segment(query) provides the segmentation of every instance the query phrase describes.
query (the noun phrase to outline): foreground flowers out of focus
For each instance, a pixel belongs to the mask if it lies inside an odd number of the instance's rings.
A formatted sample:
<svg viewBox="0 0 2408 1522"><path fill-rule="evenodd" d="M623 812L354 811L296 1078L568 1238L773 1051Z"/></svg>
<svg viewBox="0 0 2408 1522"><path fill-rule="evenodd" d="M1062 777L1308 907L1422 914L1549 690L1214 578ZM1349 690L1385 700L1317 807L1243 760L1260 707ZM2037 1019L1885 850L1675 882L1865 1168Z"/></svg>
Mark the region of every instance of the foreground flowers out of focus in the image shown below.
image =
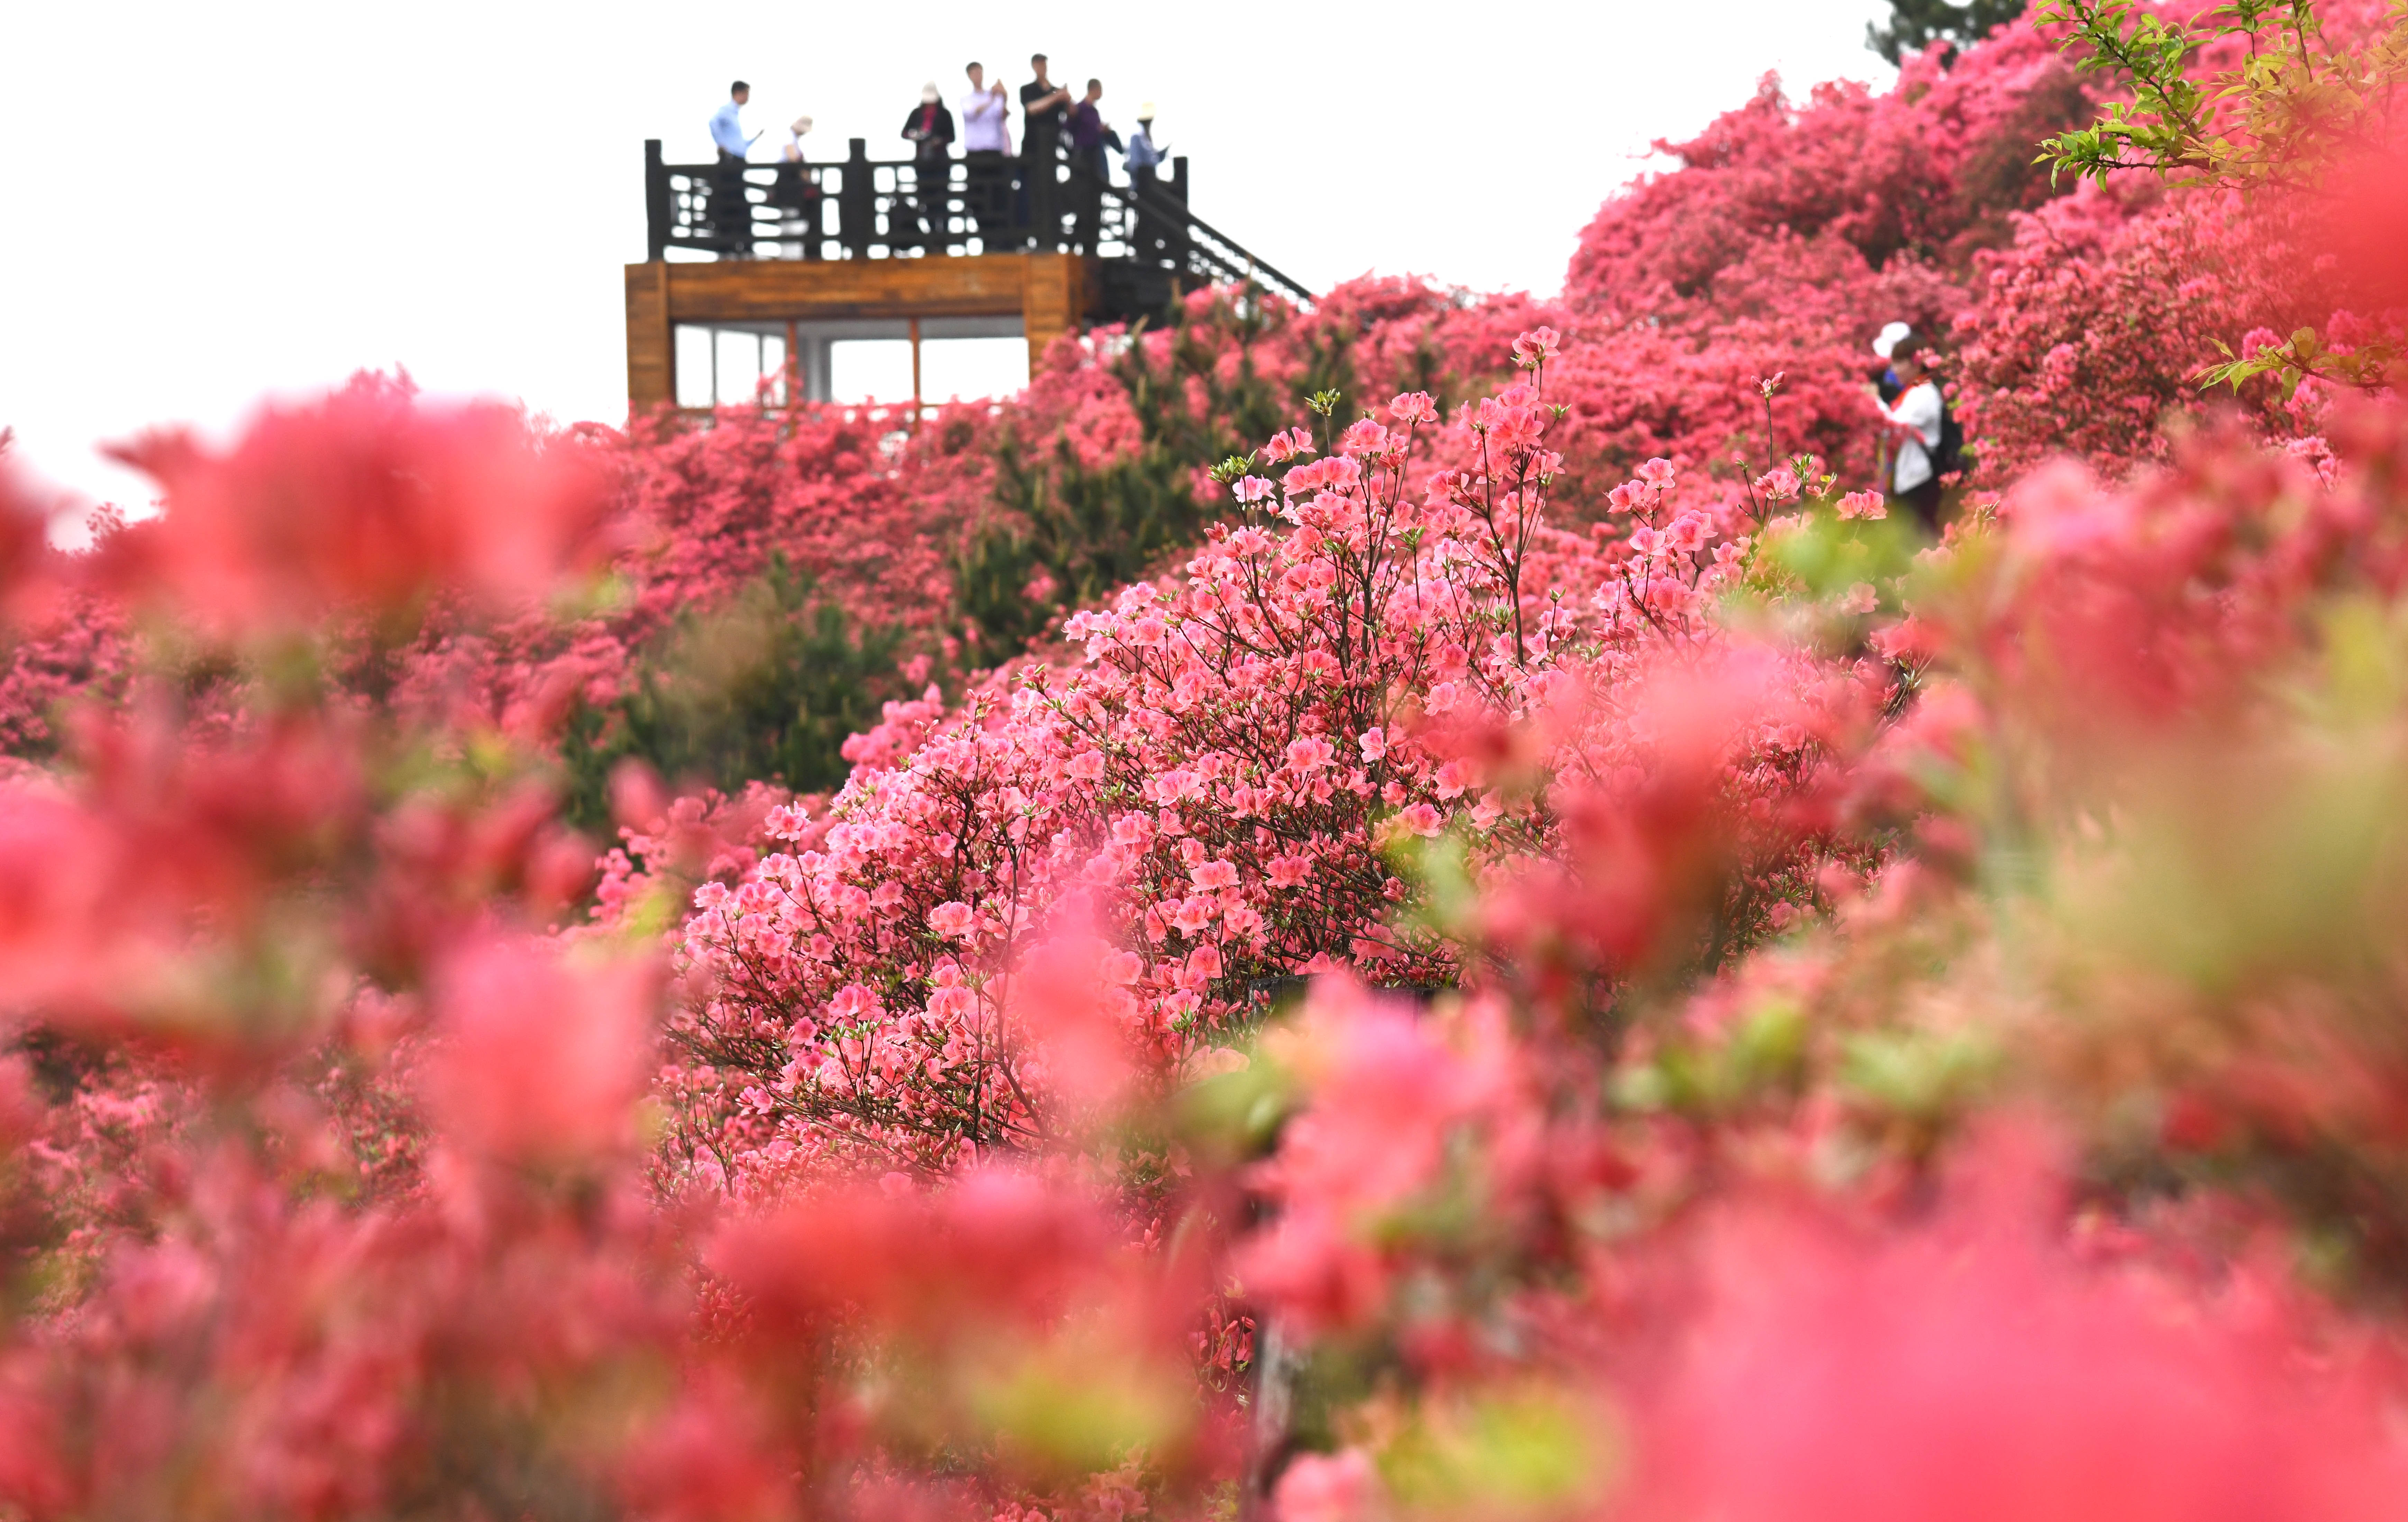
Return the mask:
<svg viewBox="0 0 2408 1522"><path fill-rule="evenodd" d="M165 510L71 558L44 550L29 489L0 477L10 762L0 796L0 1517L174 1516L1654 1518L2358 1517L2398 1510L2408 1262L2408 985L2393 933L2408 893L2408 411L2380 387L2307 386L2112 452L2103 422L2066 452L2150 463L2114 480L2044 454L2037 400L1997 386L1995 477L1934 547L1861 491L1864 462L1765 450L1837 429L1842 388L1744 379L1762 429L1623 460L1597 441L1611 375L1673 328L1561 330L1512 302L1448 317L1466 370L1367 400L1318 386L1273 418L1243 342L1182 393L1240 453L1177 470L1163 413L1137 430L1093 352L1042 377L1026 413L885 437L875 414L732 415L707 435L558 434L374 379L263 416L230 448L148 440ZM760 648L791 637L812 671L853 673L853 733L797 721L731 792L648 767L742 708ZM1645 211L1741 173L1727 157L1616 204L1574 274L1650 260ZM790 574L843 561L833 504L875 506L896 560L805 609ZM1168 510L1068 557L1047 516L1097 483ZM2017 31L1930 86L1958 103L2040 75L2045 50ZM787 770L841 741L844 781L823 795ZM965 527L948 479L1020 506ZM1820 122L1919 108L1836 94ZM1140 333L1115 363L1183 363ZM1226 292L1195 311L1257 320Z"/></svg>

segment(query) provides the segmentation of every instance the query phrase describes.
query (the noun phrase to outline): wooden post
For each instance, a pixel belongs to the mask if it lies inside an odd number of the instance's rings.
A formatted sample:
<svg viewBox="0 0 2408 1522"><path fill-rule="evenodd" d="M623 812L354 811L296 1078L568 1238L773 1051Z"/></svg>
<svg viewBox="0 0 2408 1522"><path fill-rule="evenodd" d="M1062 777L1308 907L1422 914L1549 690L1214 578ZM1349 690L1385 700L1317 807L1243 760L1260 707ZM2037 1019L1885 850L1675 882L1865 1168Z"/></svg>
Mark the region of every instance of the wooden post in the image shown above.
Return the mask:
<svg viewBox="0 0 2408 1522"><path fill-rule="evenodd" d="M1025 255L1023 320L1032 378L1039 370L1046 349L1057 335L1077 331L1087 307L1086 286L1088 261L1082 256L1050 252Z"/></svg>
<svg viewBox="0 0 2408 1522"><path fill-rule="evenodd" d="M789 320L785 325L785 405L791 411L801 399L801 373L798 355L798 333L796 320Z"/></svg>
<svg viewBox="0 0 2408 1522"><path fill-rule="evenodd" d="M839 238L848 259L860 260L867 259L873 236L876 206L873 168L867 159L865 139L848 139L848 157L841 169L841 182L838 194Z"/></svg>
<svg viewBox="0 0 2408 1522"><path fill-rule="evenodd" d="M661 139L647 139L644 145L648 240L648 262L657 263L663 260L669 241L672 217L670 187L663 159Z"/></svg>
<svg viewBox="0 0 2408 1522"><path fill-rule="evenodd" d="M673 327L669 310L669 266L663 261L625 266L625 297L629 407L632 414L641 414L676 401L676 368Z"/></svg>
<svg viewBox="0 0 2408 1522"><path fill-rule="evenodd" d="M915 315L909 319L909 331L911 355L912 424L915 430L922 411L922 378L921 320Z"/></svg>

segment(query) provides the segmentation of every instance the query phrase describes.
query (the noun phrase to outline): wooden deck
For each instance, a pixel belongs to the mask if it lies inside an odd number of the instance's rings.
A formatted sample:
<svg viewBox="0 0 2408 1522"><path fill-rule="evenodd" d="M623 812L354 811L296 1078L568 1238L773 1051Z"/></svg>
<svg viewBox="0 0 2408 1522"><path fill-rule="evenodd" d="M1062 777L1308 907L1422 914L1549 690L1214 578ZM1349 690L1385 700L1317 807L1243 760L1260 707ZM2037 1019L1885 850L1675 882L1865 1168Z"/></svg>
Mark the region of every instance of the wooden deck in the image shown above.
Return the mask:
<svg viewBox="0 0 2408 1522"><path fill-rule="evenodd" d="M628 387L631 410L645 411L674 403L677 393L675 328L683 323L1017 316L1022 321L1033 369L1054 337L1077 329L1094 304L1096 286L1095 261L1071 253L1034 252L921 258L821 260L729 260L691 263L660 262L625 265Z"/></svg>

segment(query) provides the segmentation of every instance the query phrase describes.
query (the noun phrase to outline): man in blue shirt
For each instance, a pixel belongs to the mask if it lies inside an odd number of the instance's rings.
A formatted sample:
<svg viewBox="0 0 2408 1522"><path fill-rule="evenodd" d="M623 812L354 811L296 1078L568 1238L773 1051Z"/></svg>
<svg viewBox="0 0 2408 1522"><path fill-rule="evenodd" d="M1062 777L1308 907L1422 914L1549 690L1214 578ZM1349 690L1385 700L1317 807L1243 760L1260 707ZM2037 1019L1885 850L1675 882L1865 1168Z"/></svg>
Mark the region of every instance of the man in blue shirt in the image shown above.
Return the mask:
<svg viewBox="0 0 2408 1522"><path fill-rule="evenodd" d="M1152 140L1151 131L1154 117L1154 108L1151 102L1140 107L1136 133L1128 139L1124 157L1125 164L1133 179L1141 173L1151 182L1156 168L1163 161L1163 156Z"/></svg>
<svg viewBox="0 0 2408 1522"><path fill-rule="evenodd" d="M735 257L749 257L752 252L751 208L743 178L743 167L753 138L743 135L738 111L749 100L749 83L738 79L731 85L730 99L710 118L710 128L717 151L719 169L712 195L712 216L722 251Z"/></svg>
<svg viewBox="0 0 2408 1522"><path fill-rule="evenodd" d="M1135 233L1140 257L1152 258L1161 253L1163 230L1161 214L1154 208L1154 200L1163 194L1156 183L1158 167L1165 159L1152 139L1151 131L1154 117L1154 106L1149 102L1140 107L1137 130L1128 139L1123 154L1135 205Z"/></svg>
<svg viewBox="0 0 2408 1522"><path fill-rule="evenodd" d="M749 137L743 135L739 117L740 108L749 102L749 84L738 79L732 84L729 101L722 106L710 120L710 129L722 163L731 160L741 162L747 157L751 144L758 135Z"/></svg>

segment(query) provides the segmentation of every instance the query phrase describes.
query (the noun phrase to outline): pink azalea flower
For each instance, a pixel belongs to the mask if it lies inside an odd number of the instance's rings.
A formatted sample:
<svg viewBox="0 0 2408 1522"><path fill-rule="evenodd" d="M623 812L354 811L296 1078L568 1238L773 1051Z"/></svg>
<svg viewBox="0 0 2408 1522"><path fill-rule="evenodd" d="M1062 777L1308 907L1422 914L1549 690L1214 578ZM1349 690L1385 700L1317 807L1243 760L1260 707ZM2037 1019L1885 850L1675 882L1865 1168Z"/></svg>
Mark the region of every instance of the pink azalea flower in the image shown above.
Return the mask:
<svg viewBox="0 0 2408 1522"><path fill-rule="evenodd" d="M1210 897L1199 894L1183 899L1175 905L1168 917L1168 924L1182 934L1195 935L1209 928L1218 910L1217 903Z"/></svg>
<svg viewBox="0 0 2408 1522"><path fill-rule="evenodd" d="M1553 327L1541 326L1520 335L1512 348L1516 363L1525 368L1537 368L1555 357L1560 350L1560 334Z"/></svg>
<svg viewBox="0 0 2408 1522"><path fill-rule="evenodd" d="M1327 740L1317 736L1305 736L1290 743L1286 748L1287 766L1299 773L1311 772L1329 765L1334 758L1334 749Z"/></svg>

